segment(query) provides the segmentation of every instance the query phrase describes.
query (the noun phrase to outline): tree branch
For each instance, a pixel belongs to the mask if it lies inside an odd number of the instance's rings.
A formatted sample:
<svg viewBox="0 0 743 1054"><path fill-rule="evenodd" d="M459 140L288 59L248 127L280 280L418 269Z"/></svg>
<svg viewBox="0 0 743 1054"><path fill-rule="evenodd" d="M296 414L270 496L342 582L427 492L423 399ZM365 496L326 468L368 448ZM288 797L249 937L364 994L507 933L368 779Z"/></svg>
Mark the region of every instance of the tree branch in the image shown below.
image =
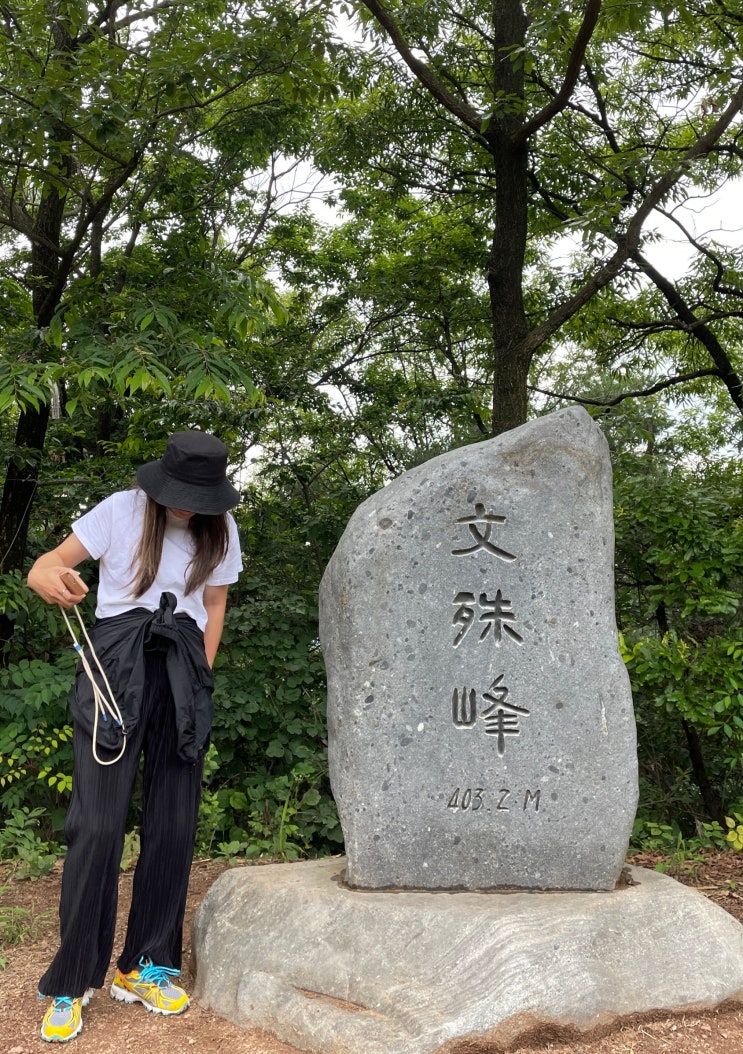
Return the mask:
<svg viewBox="0 0 743 1054"><path fill-rule="evenodd" d="M707 351L715 365L715 371L724 382L735 406L743 414L743 384L715 333L701 320L699 320L680 294L675 285L659 272L638 251L633 254L633 259L643 271L650 278L674 310L681 321Z"/></svg>
<svg viewBox="0 0 743 1054"><path fill-rule="evenodd" d="M0 214L0 224L5 225L29 238L33 238L33 222L23 207L18 205L15 201L13 195L7 192L0 183L0 207L5 215ZM55 249L51 242L46 242L46 248Z"/></svg>
<svg viewBox="0 0 743 1054"><path fill-rule="evenodd" d="M616 235L617 250L572 297L556 308L544 322L532 329L524 341L524 352L533 353L591 300L597 293L614 279L627 261L638 253L641 232L647 218L682 177L692 161L709 153L743 107L743 81L729 104L711 128L684 152L677 165L658 179L645 198L630 221L624 235Z"/></svg>
<svg viewBox="0 0 743 1054"><path fill-rule="evenodd" d="M116 20L116 15L118 8L125 5L119 2L107 3L92 20L91 24L99 31L108 34L110 39L118 32L135 23L150 19L162 12L167 12L177 7L177 0L164 0L164 2L158 3L149 8L140 10ZM92 29L77 36L76 45L89 44L96 36Z"/></svg>
<svg viewBox="0 0 743 1054"><path fill-rule="evenodd" d="M659 209L660 214L677 226L689 243L714 266L716 274L712 284L715 291L732 297L743 298L743 289L722 284L725 269L722 260L710 249L704 245L696 238L690 232L674 213Z"/></svg>
<svg viewBox="0 0 743 1054"><path fill-rule="evenodd" d="M587 0L583 18L570 55L563 82L557 94L535 115L521 129L513 141L518 144L523 144L539 129L565 108L576 85L585 54L598 20L602 0Z"/></svg>
<svg viewBox="0 0 743 1054"><path fill-rule="evenodd" d="M720 376L720 371L716 368L709 368L688 374L675 375L657 383L646 389L625 392L610 400L603 400L581 397L547 390L531 385L527 385L530 391L550 397L583 405L609 408L618 405L625 400L631 398L647 397L673 386L709 376Z"/></svg>
<svg viewBox="0 0 743 1054"><path fill-rule="evenodd" d="M396 21L380 0L360 0L386 31L401 58L433 97L480 136L484 117L465 101L459 99L446 89L430 67L416 58Z"/></svg>

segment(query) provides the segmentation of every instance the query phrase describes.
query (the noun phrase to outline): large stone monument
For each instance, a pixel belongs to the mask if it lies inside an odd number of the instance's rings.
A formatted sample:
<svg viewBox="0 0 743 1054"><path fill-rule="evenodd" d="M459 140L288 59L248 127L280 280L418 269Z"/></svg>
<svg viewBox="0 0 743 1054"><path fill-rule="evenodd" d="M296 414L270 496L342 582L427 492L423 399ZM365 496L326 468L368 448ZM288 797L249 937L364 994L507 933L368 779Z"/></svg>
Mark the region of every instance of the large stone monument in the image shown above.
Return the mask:
<svg viewBox="0 0 743 1054"><path fill-rule="evenodd" d="M743 926L700 894L654 872L622 868L637 799L635 736L629 683L618 652L614 614L611 473L605 440L583 409L554 413L490 441L446 454L401 476L357 509L326 571L321 588L321 638L328 669L329 770L346 840L346 858L233 869L216 881L197 912L192 943L196 964L196 999L244 1026L266 1029L302 1050L326 1054L451 1054L496 1052L542 1024L584 1030L630 1014L709 1007L743 995Z"/></svg>
<svg viewBox="0 0 743 1054"><path fill-rule="evenodd" d="M357 888L488 889L503 887L554 889L613 889L623 864L637 804L637 766L634 716L628 677L619 653L614 610L614 543L611 468L606 439L582 408L557 412L496 439L438 457L402 475L357 508L327 568L321 587L321 639L327 667L331 781L345 836L348 885Z"/></svg>

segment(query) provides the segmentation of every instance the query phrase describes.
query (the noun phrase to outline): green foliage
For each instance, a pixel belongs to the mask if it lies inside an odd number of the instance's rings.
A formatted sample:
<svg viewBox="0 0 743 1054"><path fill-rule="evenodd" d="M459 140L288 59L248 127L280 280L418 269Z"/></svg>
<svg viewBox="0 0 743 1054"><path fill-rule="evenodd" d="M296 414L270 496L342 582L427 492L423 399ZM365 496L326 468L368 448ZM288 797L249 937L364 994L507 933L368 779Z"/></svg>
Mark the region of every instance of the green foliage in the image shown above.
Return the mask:
<svg viewBox="0 0 743 1054"><path fill-rule="evenodd" d="M61 852L58 845L45 839L39 831L39 818L45 814L41 807L33 808L23 807L11 809L0 830L0 860L10 860L13 865L13 873L17 879L36 878L49 873Z"/></svg>
<svg viewBox="0 0 743 1054"><path fill-rule="evenodd" d="M724 851L728 846L729 838L718 822L699 823L693 835L685 835L677 822L664 823L638 816L634 822L629 852L656 852L668 857L678 857L685 854L690 857L699 856L707 850Z"/></svg>
<svg viewBox="0 0 743 1054"><path fill-rule="evenodd" d="M737 644L714 638L703 643L678 637L670 631L661 637L645 637L623 654L638 691L643 697L652 697L655 706L664 708L667 713L684 717L709 736L724 735L732 744L727 760L731 767L738 768L741 764L740 751L743 740L743 696L740 691L741 683L735 664L743 652Z"/></svg>
<svg viewBox="0 0 743 1054"><path fill-rule="evenodd" d="M620 645L631 678L636 711L642 777L640 819L667 826L677 823L688 837L702 822L722 822L726 805L740 799L743 734L743 691L740 595L743 560L743 511L740 469L736 462L719 462L693 469L687 464L671 464L670 451L650 457L619 456L615 490L617 553L617 609L621 630Z"/></svg>
<svg viewBox="0 0 743 1054"><path fill-rule="evenodd" d="M58 827L60 802L66 800L71 789L72 732L67 713L67 703L74 670L74 659L71 653L63 653L56 662L25 658L0 670L0 803L3 808L18 807L25 803L41 804L48 820Z"/></svg>
<svg viewBox="0 0 743 1054"><path fill-rule="evenodd" d="M202 795L197 838L198 855L292 860L340 850L340 835L338 818L331 797L321 789L326 774L310 763L294 765L289 774L269 777L263 771L215 790L208 787Z"/></svg>
<svg viewBox="0 0 743 1054"><path fill-rule="evenodd" d="M0 411L39 412L57 388L64 413L77 420L98 412L103 399L122 408L132 399L231 402L237 393L249 403L258 398L248 363L256 340L268 322L282 317L282 305L254 253L267 222L259 179L274 150L301 151L313 122L305 108L332 97L337 89L328 62L336 48L324 32L325 14L277 1L258 10L237 0L177 4L145 11L119 3L100 14L13 0L0 27L0 115L7 151L0 163L0 182L10 190L0 203L0 220L7 249L0 267L0 284L7 295L2 311L3 337L0 358ZM29 248L45 247L34 255L28 272Z"/></svg>
<svg viewBox="0 0 743 1054"><path fill-rule="evenodd" d="M199 842L200 852L288 859L338 850L341 830L328 787L324 703L324 671L317 640L317 613L315 605L298 594L252 600L229 607L223 638L215 669L219 687L215 695L216 709L212 735L214 756L207 770L208 779L200 816Z"/></svg>
<svg viewBox="0 0 743 1054"><path fill-rule="evenodd" d="M0 596L4 611L14 614L16 630L12 648L0 670L0 822L4 823L0 856L17 859L21 875L43 873L60 851L58 844L71 787L72 769L72 730L69 722L68 699L74 676L75 655L62 636L63 626L58 613L29 591L17 574L0 576Z"/></svg>
<svg viewBox="0 0 743 1054"><path fill-rule="evenodd" d="M140 839L139 828L127 832L125 836L124 843L120 865L120 870L124 871L128 871L136 864L140 851Z"/></svg>
<svg viewBox="0 0 743 1054"><path fill-rule="evenodd" d="M726 817L726 825L728 829L726 836L726 841L731 848L739 852L743 852L743 816L739 813L735 813L731 816Z"/></svg>

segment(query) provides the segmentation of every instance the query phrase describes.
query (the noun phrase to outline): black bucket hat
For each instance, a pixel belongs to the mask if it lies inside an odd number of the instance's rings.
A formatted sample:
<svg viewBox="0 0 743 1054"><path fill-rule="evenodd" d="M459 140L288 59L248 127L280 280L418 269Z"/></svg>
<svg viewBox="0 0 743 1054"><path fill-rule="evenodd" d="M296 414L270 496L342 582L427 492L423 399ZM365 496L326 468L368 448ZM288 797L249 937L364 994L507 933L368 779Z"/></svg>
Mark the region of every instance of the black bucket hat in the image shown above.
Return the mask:
<svg viewBox="0 0 743 1054"><path fill-rule="evenodd" d="M163 458L139 467L136 480L147 495L163 506L206 515L220 515L239 503L239 493L226 478L228 448L213 435L196 430L173 433L168 440Z"/></svg>

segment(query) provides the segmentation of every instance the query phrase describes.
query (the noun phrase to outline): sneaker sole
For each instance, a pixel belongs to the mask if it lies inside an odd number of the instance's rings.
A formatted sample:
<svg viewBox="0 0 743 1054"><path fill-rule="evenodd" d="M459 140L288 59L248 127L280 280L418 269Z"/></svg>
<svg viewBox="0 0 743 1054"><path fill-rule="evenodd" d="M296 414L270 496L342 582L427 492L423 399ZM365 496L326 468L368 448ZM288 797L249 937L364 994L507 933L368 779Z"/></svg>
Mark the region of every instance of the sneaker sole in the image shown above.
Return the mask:
<svg viewBox="0 0 743 1054"><path fill-rule="evenodd" d="M120 987L114 983L111 987L110 992L111 999L129 1004L139 1003L143 1005L147 1011L166 1016L175 1016L185 1011L190 1006L189 1002L177 1010L169 1010L153 1006L142 997L132 991Z"/></svg>
<svg viewBox="0 0 743 1054"><path fill-rule="evenodd" d="M80 1035L83 1029L81 1023L79 1028L73 1033L66 1037L47 1037L41 1034L41 1038L44 1042L51 1043L65 1043L70 1041Z"/></svg>

